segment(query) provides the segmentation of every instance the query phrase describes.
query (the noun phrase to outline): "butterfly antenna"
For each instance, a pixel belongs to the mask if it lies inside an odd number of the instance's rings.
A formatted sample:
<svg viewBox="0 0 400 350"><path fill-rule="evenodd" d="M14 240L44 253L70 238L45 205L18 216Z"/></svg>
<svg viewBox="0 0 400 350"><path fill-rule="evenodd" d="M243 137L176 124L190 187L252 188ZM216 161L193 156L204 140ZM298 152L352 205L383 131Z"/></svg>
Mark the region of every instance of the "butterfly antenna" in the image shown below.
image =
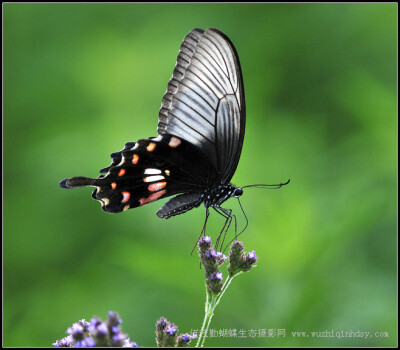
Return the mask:
<svg viewBox="0 0 400 350"><path fill-rule="evenodd" d="M249 185L241 187L242 189L245 188L252 187L268 189L278 189L285 185L289 184L290 180L290 178L287 182L278 184L271 185L265 184L259 184Z"/></svg>
<svg viewBox="0 0 400 350"><path fill-rule="evenodd" d="M239 198L237 198L239 203L239 207L240 206L246 220L246 224L244 228L235 238L236 240L237 236L238 236L245 231L248 225L248 220L247 215L246 215L244 210L242 206Z"/></svg>

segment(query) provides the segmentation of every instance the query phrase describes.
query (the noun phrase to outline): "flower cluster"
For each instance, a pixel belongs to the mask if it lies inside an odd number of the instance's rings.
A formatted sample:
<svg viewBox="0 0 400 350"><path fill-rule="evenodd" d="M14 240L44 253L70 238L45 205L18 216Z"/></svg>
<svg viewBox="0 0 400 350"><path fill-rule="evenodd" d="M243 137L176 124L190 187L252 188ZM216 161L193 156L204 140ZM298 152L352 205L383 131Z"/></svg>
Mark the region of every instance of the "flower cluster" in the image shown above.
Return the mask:
<svg viewBox="0 0 400 350"><path fill-rule="evenodd" d="M88 322L83 319L74 324L67 330L68 336L52 344L56 347L132 347L137 347L136 343L130 341L126 334L122 333L120 325L122 322L117 313L110 311L109 310L107 322L103 322L100 318L94 317Z"/></svg>
<svg viewBox="0 0 400 350"><path fill-rule="evenodd" d="M182 334L178 336L178 327L174 323L170 323L166 318L162 317L156 322L156 342L158 347L183 347L188 346L192 339L198 338L195 334L191 335L187 334Z"/></svg>
<svg viewBox="0 0 400 350"><path fill-rule="evenodd" d="M222 273L219 271L220 267L228 258L222 253L215 251L212 245L210 237L206 236L200 239L198 244L200 260L205 270L207 293L205 315L202 328L199 334L196 346L203 346L206 336L214 311L226 289L234 277L240 273L249 271L256 263L258 259L254 250L246 254L244 251L244 246L242 242L238 241L233 242L229 254L229 262L228 271L229 275L226 280L225 284L222 283L223 279ZM135 347L139 346L135 342L131 342L128 336L122 332L121 327L122 322L117 313L110 311L108 314L108 319L104 323L99 317L94 317L88 322L84 319L73 324L67 331L68 335L52 344L56 347ZM196 334L189 335L188 333L178 335L178 328L175 324L170 322L166 318L162 317L156 322L156 342L158 347L184 347L188 346L192 340L197 338Z"/></svg>
<svg viewBox="0 0 400 350"><path fill-rule="evenodd" d="M254 250L246 255L244 252L244 247L243 243L239 241L234 241L229 252L229 262L228 271L231 276L233 276L241 272L246 272L250 270L257 262L258 258L255 254L255 250Z"/></svg>
<svg viewBox="0 0 400 350"><path fill-rule="evenodd" d="M208 290L211 294L217 295L221 291L223 284L222 282L223 278L222 274L219 270L219 267L226 261L226 256L220 252L215 252L212 246L210 237L206 236L200 239L198 244L199 248L199 254L201 262L205 269L206 282Z"/></svg>

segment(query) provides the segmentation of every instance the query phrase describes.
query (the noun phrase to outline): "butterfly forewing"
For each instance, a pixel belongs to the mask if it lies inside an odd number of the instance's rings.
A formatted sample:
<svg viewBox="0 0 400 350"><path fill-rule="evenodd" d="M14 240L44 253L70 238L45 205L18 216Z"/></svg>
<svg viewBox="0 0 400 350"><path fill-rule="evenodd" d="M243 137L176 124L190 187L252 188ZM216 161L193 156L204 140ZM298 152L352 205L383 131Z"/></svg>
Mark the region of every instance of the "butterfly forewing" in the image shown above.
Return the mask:
<svg viewBox="0 0 400 350"><path fill-rule="evenodd" d="M186 36L181 46L176 65L171 79L168 84L167 91L164 96L159 114L158 134L170 134L186 140L200 149L208 156L218 173L218 180L224 183L229 181L235 172L240 156L243 142L245 127L245 105L243 83L239 60L235 48L228 38L218 30L212 28L205 31L200 29L194 29Z"/></svg>

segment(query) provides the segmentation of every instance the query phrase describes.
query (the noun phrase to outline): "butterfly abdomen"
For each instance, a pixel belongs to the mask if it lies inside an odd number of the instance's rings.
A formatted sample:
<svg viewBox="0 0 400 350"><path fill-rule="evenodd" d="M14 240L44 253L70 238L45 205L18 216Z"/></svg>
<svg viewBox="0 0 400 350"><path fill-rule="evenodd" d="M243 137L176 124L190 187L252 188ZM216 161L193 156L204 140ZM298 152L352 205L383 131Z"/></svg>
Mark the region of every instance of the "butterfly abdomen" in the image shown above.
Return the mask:
<svg viewBox="0 0 400 350"><path fill-rule="evenodd" d="M156 213L158 217L168 219L169 217L181 214L191 209L199 206L202 202L203 197L202 193L188 193L179 195L171 199L162 206Z"/></svg>

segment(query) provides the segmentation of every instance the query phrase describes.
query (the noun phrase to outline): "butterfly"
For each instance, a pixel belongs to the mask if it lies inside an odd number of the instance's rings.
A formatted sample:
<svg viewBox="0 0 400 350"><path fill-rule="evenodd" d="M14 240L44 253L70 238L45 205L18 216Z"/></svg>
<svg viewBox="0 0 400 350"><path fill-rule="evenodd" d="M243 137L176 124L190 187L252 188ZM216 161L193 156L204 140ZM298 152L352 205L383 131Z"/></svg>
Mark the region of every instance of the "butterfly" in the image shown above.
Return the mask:
<svg viewBox="0 0 400 350"><path fill-rule="evenodd" d="M203 202L206 209L206 220L202 232L204 232L210 207L226 218L223 230L227 230L233 217L232 210L220 206L231 197L239 198L243 193L243 187L237 187L230 183L238 164L242 149L245 134L246 114L245 98L242 74L238 54L230 39L218 29L212 28L205 30L196 28L188 33L181 44L176 65L162 100L158 121L158 136L127 143L122 151L111 154L112 161L111 165L101 170L99 178L75 177L62 180L59 185L63 188L74 188L88 186L96 187L92 194L92 198L101 202L104 212L115 213L142 206L160 199L172 196L156 213L158 217L166 219L200 206ZM279 185L251 185L254 186L283 186Z"/></svg>

